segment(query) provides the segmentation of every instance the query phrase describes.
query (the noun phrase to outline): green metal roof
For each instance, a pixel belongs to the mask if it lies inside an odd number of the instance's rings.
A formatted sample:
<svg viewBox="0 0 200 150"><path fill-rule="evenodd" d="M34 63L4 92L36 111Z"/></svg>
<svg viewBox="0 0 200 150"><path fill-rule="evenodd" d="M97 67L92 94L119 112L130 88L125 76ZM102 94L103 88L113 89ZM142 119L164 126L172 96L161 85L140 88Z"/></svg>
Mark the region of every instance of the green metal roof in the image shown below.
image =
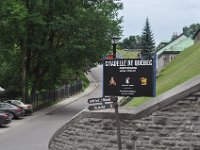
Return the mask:
<svg viewBox="0 0 200 150"><path fill-rule="evenodd" d="M174 40L172 41L168 44L159 50L157 52L157 56L159 57L161 56L163 52L168 51L175 51L180 52L189 47L193 45L194 44L194 40L190 37L188 37L183 34L182 34Z"/></svg>

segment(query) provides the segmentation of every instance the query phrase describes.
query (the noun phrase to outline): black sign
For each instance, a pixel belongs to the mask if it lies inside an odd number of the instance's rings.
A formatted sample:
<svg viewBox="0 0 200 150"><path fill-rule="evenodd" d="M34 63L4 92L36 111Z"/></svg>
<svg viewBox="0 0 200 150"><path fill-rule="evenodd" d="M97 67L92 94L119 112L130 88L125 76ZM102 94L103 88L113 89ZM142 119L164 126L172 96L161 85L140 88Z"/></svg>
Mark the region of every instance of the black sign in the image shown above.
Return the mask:
<svg viewBox="0 0 200 150"><path fill-rule="evenodd" d="M154 64L153 59L117 59L113 60L105 60L104 64L104 68L103 77L104 77L103 82L103 95L106 96L130 96L134 97L141 96L154 96L154 87L155 83L154 76Z"/></svg>
<svg viewBox="0 0 200 150"><path fill-rule="evenodd" d="M113 103L108 103L110 104L102 104L96 105L92 105L87 108L90 110L99 110L103 109L114 108L113 105Z"/></svg>
<svg viewBox="0 0 200 150"><path fill-rule="evenodd" d="M92 98L88 99L88 103L90 104L99 103L111 102L111 97L102 97L98 98Z"/></svg>

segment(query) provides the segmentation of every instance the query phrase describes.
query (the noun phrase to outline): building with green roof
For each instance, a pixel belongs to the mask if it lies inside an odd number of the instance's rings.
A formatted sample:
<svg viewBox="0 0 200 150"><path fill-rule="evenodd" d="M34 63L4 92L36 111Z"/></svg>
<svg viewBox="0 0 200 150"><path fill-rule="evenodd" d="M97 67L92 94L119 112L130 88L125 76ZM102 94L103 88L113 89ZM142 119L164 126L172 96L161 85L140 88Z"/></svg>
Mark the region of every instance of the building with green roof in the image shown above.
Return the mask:
<svg viewBox="0 0 200 150"><path fill-rule="evenodd" d="M156 54L157 60L157 69L159 70L167 64L177 56L180 52L193 45L194 44L194 40L190 37L185 36L187 35L182 34L177 37L177 38L173 40L163 47L157 50Z"/></svg>

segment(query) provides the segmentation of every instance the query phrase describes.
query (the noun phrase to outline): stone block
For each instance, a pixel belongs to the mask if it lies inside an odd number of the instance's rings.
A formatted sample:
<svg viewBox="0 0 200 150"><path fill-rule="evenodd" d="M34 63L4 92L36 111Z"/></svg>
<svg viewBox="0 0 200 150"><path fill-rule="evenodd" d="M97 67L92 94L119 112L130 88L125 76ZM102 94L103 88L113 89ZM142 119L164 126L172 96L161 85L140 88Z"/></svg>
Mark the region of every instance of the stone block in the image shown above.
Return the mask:
<svg viewBox="0 0 200 150"><path fill-rule="evenodd" d="M167 123L167 117L165 116L155 116L153 119L153 123L159 125L166 125Z"/></svg>
<svg viewBox="0 0 200 150"><path fill-rule="evenodd" d="M146 131L147 127L146 125L142 124L137 124L136 132L137 131L143 132Z"/></svg>
<svg viewBox="0 0 200 150"><path fill-rule="evenodd" d="M125 145L126 145L126 149L129 150L135 150L135 142L131 141L127 141Z"/></svg>
<svg viewBox="0 0 200 150"><path fill-rule="evenodd" d="M172 147L174 147L176 144L174 140L174 139L170 140L164 140L162 141L162 145L163 145L169 148Z"/></svg>
<svg viewBox="0 0 200 150"><path fill-rule="evenodd" d="M154 145L161 145L161 139L159 138L154 138L152 139L151 140L151 144Z"/></svg>
<svg viewBox="0 0 200 150"><path fill-rule="evenodd" d="M191 143L192 147L192 150L200 150L200 142L193 142Z"/></svg>

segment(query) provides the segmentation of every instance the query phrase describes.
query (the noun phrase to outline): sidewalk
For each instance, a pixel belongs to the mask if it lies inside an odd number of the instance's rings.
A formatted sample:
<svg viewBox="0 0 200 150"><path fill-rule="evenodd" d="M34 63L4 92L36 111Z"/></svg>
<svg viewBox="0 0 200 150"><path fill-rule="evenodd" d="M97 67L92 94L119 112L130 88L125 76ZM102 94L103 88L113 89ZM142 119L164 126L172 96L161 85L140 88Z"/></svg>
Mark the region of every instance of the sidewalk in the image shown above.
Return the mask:
<svg viewBox="0 0 200 150"><path fill-rule="evenodd" d="M36 116L48 113L57 109L60 109L58 108L65 106L63 105L67 105L75 101L80 99L82 97L87 95L91 93L97 88L97 84L95 80L90 73L84 75L88 76L87 77L90 83L89 85L84 91L70 97L66 98L62 101L52 106L39 110L35 112L34 111L34 116Z"/></svg>
<svg viewBox="0 0 200 150"><path fill-rule="evenodd" d="M62 101L56 104L46 108L39 110L35 112L34 111L33 117L35 118L48 113L57 109L59 109L59 108L69 104L75 101L80 99L82 97L91 93L96 89L97 85L96 81L95 80L89 72L88 74L86 74L87 77L90 83L89 85L84 91L70 97L66 98Z"/></svg>

